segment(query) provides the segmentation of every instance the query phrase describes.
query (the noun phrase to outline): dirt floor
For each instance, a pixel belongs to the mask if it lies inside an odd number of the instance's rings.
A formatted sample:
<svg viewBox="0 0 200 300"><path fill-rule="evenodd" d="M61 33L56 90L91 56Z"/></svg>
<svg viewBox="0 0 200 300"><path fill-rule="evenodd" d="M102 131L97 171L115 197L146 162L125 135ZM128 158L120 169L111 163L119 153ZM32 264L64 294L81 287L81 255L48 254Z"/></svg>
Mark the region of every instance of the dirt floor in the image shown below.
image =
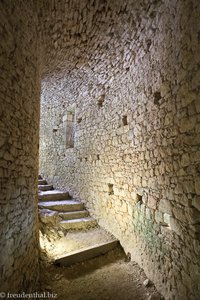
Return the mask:
<svg viewBox="0 0 200 300"><path fill-rule="evenodd" d="M158 293L152 283L148 281L146 276L142 269L135 263L128 260L121 247L119 247L102 256L91 259L91 260L68 267L58 267L53 264L54 257L59 257L59 250L63 255L67 243L69 246L68 251L70 252L93 244L98 241L113 238L103 230L95 229L88 232L80 232L70 233L58 241L43 241L43 250L41 256L41 266L40 291L48 293L49 297L48 299L71 300L143 300L141 299L156 300L163 299Z"/></svg>

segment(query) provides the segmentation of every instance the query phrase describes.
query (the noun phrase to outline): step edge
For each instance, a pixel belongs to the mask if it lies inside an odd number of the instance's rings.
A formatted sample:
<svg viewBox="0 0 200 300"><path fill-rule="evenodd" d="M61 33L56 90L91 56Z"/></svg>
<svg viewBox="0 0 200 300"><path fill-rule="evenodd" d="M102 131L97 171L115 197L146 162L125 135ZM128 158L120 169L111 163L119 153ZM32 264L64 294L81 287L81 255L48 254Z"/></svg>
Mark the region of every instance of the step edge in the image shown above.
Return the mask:
<svg viewBox="0 0 200 300"><path fill-rule="evenodd" d="M55 190L45 191L39 191L41 192L37 195L40 196L52 196L52 197L56 195L56 196L60 195L58 196L63 195L69 195L69 192L57 192L57 190L53 189ZM45 185L41 185L44 186L48 186L46 183ZM52 193L46 193L48 192L54 192Z"/></svg>
<svg viewBox="0 0 200 300"><path fill-rule="evenodd" d="M98 244L93 245L95 246L79 249L78 251L74 251L69 254L66 255L55 259L55 264L58 263L56 264L62 263L62 260L66 258L66 259L70 259L70 257L76 257L74 256L92 250L104 247L105 246L113 246L112 250L120 244L118 239L113 239L115 240L108 241L104 243ZM95 257L101 255L101 252L99 255L93 256ZM109 252L111 250L109 250L105 252ZM73 264L73 263L74 262L70 263Z"/></svg>
<svg viewBox="0 0 200 300"><path fill-rule="evenodd" d="M85 217L87 218L79 218L67 220L63 220L59 222L62 224L70 224L74 222L74 223L78 223L81 222L79 223L84 222L94 222L98 223L97 222L94 218L88 217L89 218ZM86 219L88 220L85 220Z"/></svg>
<svg viewBox="0 0 200 300"><path fill-rule="evenodd" d="M72 198L65 199L67 198L63 199L39 199L38 197L38 203L52 202L65 201L71 201L74 199Z"/></svg>
<svg viewBox="0 0 200 300"><path fill-rule="evenodd" d="M74 212L75 211L71 212L63 212L63 214L67 214L67 215L81 213L88 213L86 214L90 213L86 210L82 210L78 211ZM62 214L61 212L60 214Z"/></svg>
<svg viewBox="0 0 200 300"><path fill-rule="evenodd" d="M44 201L40 201L38 202L38 206L43 206L47 205L47 203L51 204L47 206L62 205L78 205L76 204L80 205L79 204L83 205L83 203L81 202L71 202L74 200L68 199L63 199L61 200ZM68 203L65 202L64 204L63 201L67 201ZM55 202L57 203L54 203Z"/></svg>
<svg viewBox="0 0 200 300"><path fill-rule="evenodd" d="M52 184L48 184L42 185L38 184L38 187L43 186L41 187L46 186L52 186L53 188L53 185Z"/></svg>

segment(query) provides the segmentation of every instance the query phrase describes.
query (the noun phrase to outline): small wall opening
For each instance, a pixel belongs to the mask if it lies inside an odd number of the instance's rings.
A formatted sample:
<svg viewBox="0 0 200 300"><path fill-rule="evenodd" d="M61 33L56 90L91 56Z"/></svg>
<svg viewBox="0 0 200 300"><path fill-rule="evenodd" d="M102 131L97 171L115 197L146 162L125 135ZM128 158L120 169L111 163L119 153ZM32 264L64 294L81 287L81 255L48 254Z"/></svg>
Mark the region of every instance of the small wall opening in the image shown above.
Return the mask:
<svg viewBox="0 0 200 300"><path fill-rule="evenodd" d="M161 98L161 93L158 91L157 90L154 94L154 103L155 105L159 105L161 103L159 102L162 97Z"/></svg>
<svg viewBox="0 0 200 300"><path fill-rule="evenodd" d="M114 194L113 185L114 184L108 184L108 193L109 195L113 195Z"/></svg>
<svg viewBox="0 0 200 300"><path fill-rule="evenodd" d="M152 43L150 39L147 39L146 42L146 48L148 52L149 50L149 49Z"/></svg>
<svg viewBox="0 0 200 300"><path fill-rule="evenodd" d="M122 118L122 121L124 126L128 125L128 123L127 116L125 114Z"/></svg>
<svg viewBox="0 0 200 300"><path fill-rule="evenodd" d="M98 102L98 106L100 109L103 105L105 98L105 94L103 94L99 97Z"/></svg>
<svg viewBox="0 0 200 300"><path fill-rule="evenodd" d="M68 108L67 112L63 118L65 131L65 136L64 141L65 139L65 145L66 149L70 148L74 148L74 144L75 128L75 106Z"/></svg>
<svg viewBox="0 0 200 300"><path fill-rule="evenodd" d="M138 194L136 196L136 200L137 204L140 204L141 206L142 202L142 195Z"/></svg>

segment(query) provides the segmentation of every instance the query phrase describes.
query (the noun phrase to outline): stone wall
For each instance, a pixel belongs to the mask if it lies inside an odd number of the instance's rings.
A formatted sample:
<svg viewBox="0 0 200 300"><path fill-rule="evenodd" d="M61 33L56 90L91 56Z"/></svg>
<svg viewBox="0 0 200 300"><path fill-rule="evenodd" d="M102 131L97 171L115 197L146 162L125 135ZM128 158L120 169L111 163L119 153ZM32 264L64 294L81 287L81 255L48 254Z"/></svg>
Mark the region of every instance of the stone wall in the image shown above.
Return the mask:
<svg viewBox="0 0 200 300"><path fill-rule="evenodd" d="M27 292L33 288L36 282L38 275L38 250L37 199L38 155L39 99L39 95L40 91L38 67L38 49L36 29L37 23L37 19L30 1L22 1L1 1L0 6L0 123L0 232L0 292Z"/></svg>
<svg viewBox="0 0 200 300"><path fill-rule="evenodd" d="M101 225L113 233L120 241L125 250L142 266L147 274L154 282L159 291L168 299L200 299L200 264L199 260L200 248L200 155L199 147L200 139L199 65L200 31L199 22L200 8L198 0L166 1L138 1L138 9L121 4L120 8L114 5L109 10L107 5L93 13L97 18L91 17L91 27L87 37L87 29L83 34L73 26L73 21L79 20L79 28L83 28L79 14L71 22L71 39L66 39L68 46L65 56L66 61L63 68L44 73L42 84L42 97L40 139L40 172L49 182L64 190L69 190L76 197L82 200ZM76 118L75 139L74 148L66 149L65 140L66 125L64 120L69 107L75 103ZM59 21L55 24L54 41L58 48L60 39L59 30L63 25ZM85 19L90 20L87 9L96 9L87 6Z"/></svg>

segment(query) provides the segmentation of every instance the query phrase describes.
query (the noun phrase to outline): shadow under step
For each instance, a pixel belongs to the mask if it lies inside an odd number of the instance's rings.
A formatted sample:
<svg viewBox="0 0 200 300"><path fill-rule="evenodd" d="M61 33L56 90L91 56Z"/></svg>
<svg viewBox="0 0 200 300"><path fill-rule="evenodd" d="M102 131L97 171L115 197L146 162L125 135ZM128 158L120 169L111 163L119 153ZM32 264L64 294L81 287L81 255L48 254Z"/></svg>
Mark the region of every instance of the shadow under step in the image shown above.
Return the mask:
<svg viewBox="0 0 200 300"><path fill-rule="evenodd" d="M56 259L54 263L59 266L69 266L73 264L85 261L104 254L112 250L119 245L119 241L117 240L113 240L113 241L102 243L104 244L99 244L92 247L91 247L74 252L65 256L61 258Z"/></svg>
<svg viewBox="0 0 200 300"><path fill-rule="evenodd" d="M88 216L89 215L88 211L84 210L83 211L79 211L67 212L59 213L59 217L60 215L62 219L65 220L69 220L83 218Z"/></svg>
<svg viewBox="0 0 200 300"><path fill-rule="evenodd" d="M68 212L75 211L79 211L84 209L84 205L80 201L74 200L61 200L59 201L53 201L39 202L38 204L40 209L46 209L53 210L61 212Z"/></svg>
<svg viewBox="0 0 200 300"><path fill-rule="evenodd" d="M60 221L60 225L64 228L68 230L82 230L92 228L97 226L97 221L94 219L90 217L86 217L86 218L75 219L71 220L66 220Z"/></svg>
<svg viewBox="0 0 200 300"><path fill-rule="evenodd" d="M39 202L40 201L48 201L63 200L70 199L70 196L68 192L65 192L57 190L51 190L47 191L40 191L38 195Z"/></svg>
<svg viewBox="0 0 200 300"><path fill-rule="evenodd" d="M48 184L44 185L38 185L38 190L41 191L46 191L53 190L53 185L49 185Z"/></svg>
<svg viewBox="0 0 200 300"><path fill-rule="evenodd" d="M38 179L38 185L46 185L47 183L47 181L43 179Z"/></svg>

